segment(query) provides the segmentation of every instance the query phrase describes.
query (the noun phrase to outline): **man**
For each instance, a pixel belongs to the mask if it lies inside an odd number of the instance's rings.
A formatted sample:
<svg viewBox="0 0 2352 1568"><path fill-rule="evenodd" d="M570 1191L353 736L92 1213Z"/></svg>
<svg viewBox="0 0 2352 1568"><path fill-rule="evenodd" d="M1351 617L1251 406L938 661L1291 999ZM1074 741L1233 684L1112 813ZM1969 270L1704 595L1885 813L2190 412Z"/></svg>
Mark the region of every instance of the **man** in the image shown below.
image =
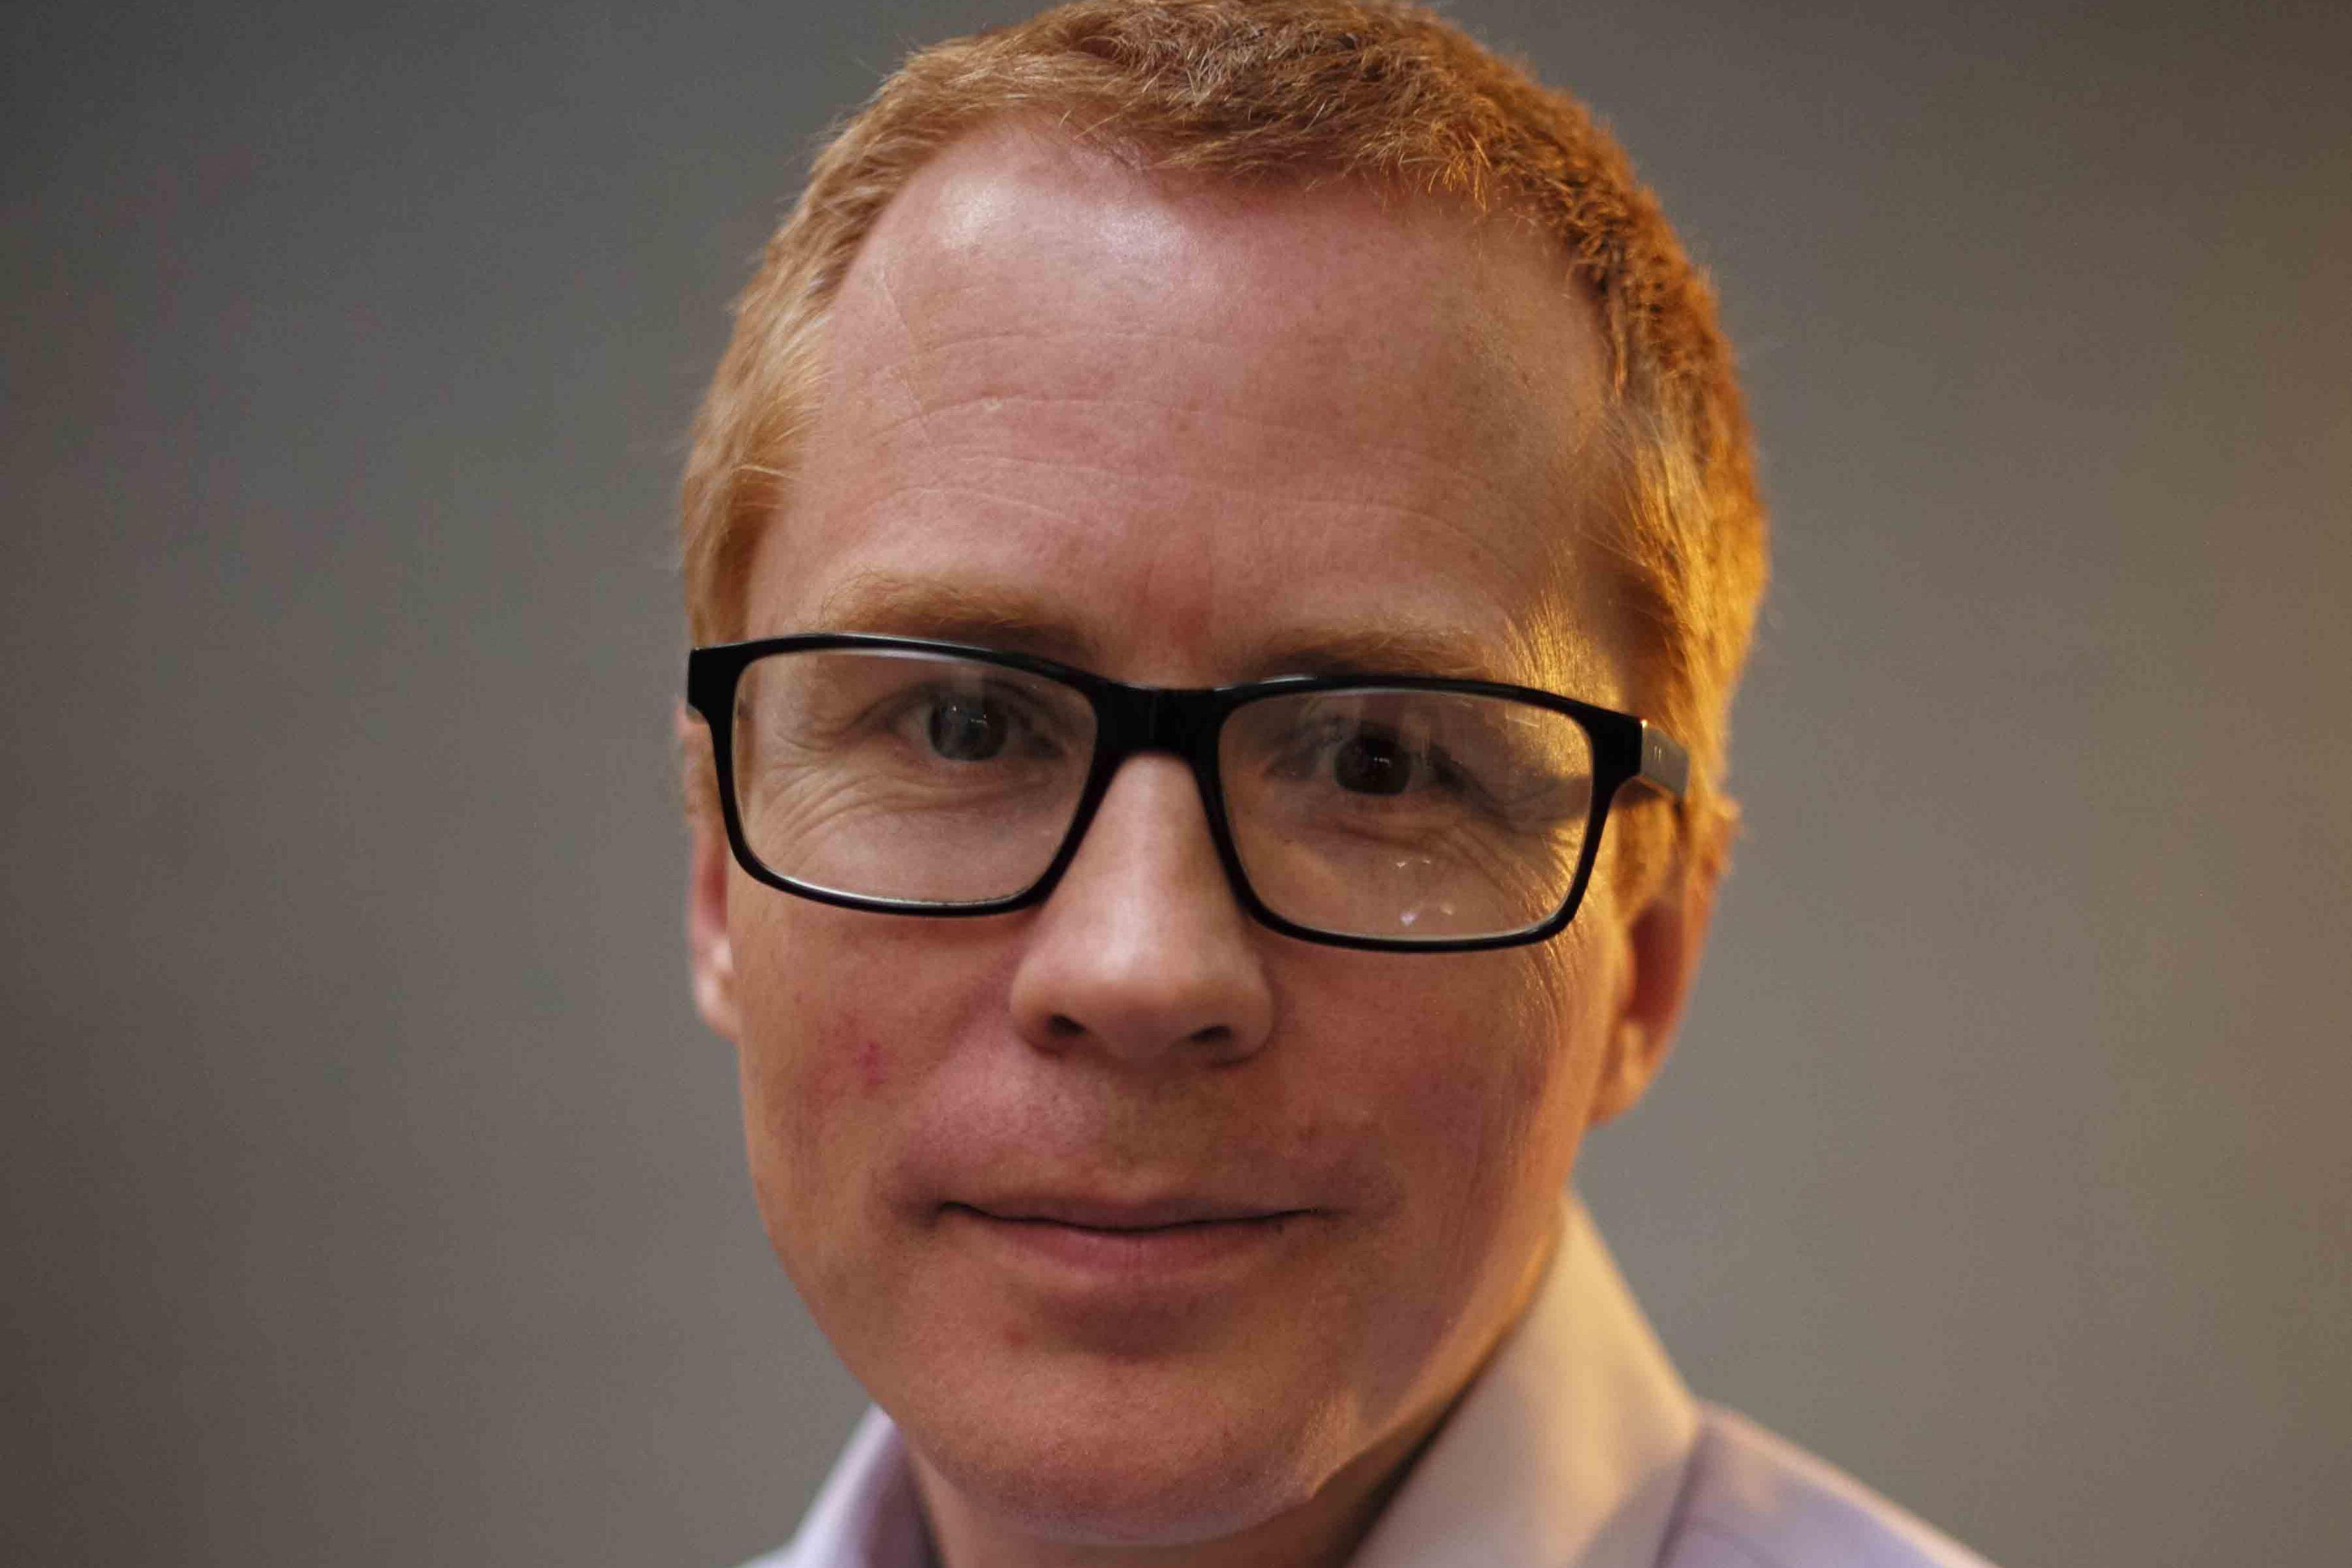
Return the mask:
<svg viewBox="0 0 2352 1568"><path fill-rule="evenodd" d="M763 261L702 415L684 489L694 847L688 920L698 1007L739 1050L751 1170L772 1242L818 1323L877 1404L782 1563L800 1568L1068 1564L1949 1564L1974 1561L1846 1480L1684 1393L1565 1185L1583 1131L1636 1100L1663 1059L1693 973L1727 848L1723 720L1762 582L1762 529L1739 403L1707 293L1619 154L1580 113L1422 12L1326 0L1093 0L912 58L831 145Z"/></svg>

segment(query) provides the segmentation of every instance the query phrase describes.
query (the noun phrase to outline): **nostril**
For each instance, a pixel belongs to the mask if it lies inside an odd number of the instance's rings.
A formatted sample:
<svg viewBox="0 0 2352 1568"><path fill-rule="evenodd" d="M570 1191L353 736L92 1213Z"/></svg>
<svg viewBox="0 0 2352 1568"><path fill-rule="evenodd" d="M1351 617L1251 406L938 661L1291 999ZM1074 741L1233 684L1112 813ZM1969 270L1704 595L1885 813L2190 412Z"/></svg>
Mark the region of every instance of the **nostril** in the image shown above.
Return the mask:
<svg viewBox="0 0 2352 1568"><path fill-rule="evenodd" d="M1204 1027L1196 1031L1189 1037L1193 1043L1204 1045L1222 1045L1231 1041L1233 1031L1229 1026L1221 1024Z"/></svg>
<svg viewBox="0 0 2352 1568"><path fill-rule="evenodd" d="M1066 1015L1057 1013L1051 1016L1047 1023L1048 1031L1058 1038L1073 1038L1083 1036L1086 1032L1084 1026Z"/></svg>

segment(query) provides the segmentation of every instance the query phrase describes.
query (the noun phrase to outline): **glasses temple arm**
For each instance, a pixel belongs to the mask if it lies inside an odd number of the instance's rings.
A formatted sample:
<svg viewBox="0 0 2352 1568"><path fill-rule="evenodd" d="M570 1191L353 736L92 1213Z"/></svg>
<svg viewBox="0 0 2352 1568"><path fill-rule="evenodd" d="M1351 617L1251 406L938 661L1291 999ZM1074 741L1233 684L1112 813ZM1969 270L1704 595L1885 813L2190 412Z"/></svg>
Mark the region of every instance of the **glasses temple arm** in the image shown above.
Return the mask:
<svg viewBox="0 0 2352 1568"><path fill-rule="evenodd" d="M1636 779L1678 803L1684 801L1689 783L1689 759L1684 747L1652 722L1642 721L1642 755Z"/></svg>

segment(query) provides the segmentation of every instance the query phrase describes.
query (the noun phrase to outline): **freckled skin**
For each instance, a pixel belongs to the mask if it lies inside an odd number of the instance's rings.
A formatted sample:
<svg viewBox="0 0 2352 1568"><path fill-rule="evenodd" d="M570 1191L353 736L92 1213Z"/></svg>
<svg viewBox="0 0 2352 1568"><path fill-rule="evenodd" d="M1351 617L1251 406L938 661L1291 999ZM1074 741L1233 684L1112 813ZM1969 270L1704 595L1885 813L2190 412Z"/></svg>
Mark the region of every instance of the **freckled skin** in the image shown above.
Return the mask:
<svg viewBox="0 0 2352 1568"><path fill-rule="evenodd" d="M1250 922L1231 898L1187 770L1148 755L1122 770L1066 879L1042 908L971 921L879 916L801 901L748 881L707 832L697 844L698 997L739 1048L751 1167L775 1250L844 1361L905 1430L949 1568L1118 1562L1334 1563L1528 1295L1553 1243L1559 1193L1586 1126L1636 1095L1673 1021L1705 915L1683 918L1666 960L1600 878L1570 931L1544 947L1448 956L1363 953L1286 940ZM1349 188L1246 194L1155 181L1049 141L998 130L950 148L892 205L844 285L830 341L829 390L806 441L793 507L759 541L745 600L749 636L814 629L827 603L868 574L1019 590L1049 602L1099 671L1131 681L1202 686L1250 677L1249 650L1292 626L1443 625L1481 650L1490 674L1625 706L1612 595L1580 531L1591 500L1572 461L1601 400L1601 346L1550 258L1517 228ZM1228 1289L1154 1296L1114 1315L1044 1289L989 1252L946 1206L1007 1173L1093 1190L1212 1190L1306 1209Z"/></svg>

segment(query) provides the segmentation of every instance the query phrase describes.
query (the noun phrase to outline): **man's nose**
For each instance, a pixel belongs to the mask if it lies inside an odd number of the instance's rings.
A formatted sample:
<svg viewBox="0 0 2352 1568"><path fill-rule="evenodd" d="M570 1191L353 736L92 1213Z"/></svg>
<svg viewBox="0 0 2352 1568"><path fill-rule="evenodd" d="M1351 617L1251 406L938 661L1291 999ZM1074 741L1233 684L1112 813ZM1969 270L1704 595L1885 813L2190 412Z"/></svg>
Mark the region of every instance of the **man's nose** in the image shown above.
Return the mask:
<svg viewBox="0 0 2352 1568"><path fill-rule="evenodd" d="M1033 1047L1051 1052L1089 1048L1136 1064L1180 1058L1212 1064L1243 1060L1264 1047L1272 1027L1273 999L1260 955L1260 931L1236 901L1212 839L1201 795L1188 767L1172 756L1147 754L1129 758L1115 777L1069 867L1038 914L1013 983L1011 1001L1017 1027Z"/></svg>

